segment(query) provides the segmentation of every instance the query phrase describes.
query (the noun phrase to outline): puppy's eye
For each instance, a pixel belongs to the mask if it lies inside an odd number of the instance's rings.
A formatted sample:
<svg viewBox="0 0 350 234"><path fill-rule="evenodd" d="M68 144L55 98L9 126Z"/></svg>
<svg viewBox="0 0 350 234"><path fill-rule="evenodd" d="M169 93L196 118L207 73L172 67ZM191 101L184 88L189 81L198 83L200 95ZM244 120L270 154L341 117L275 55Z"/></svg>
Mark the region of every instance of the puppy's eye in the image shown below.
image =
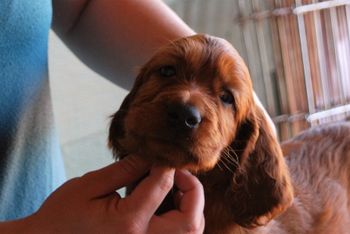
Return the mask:
<svg viewBox="0 0 350 234"><path fill-rule="evenodd" d="M225 90L221 92L220 97L221 101L225 104L226 104L230 105L234 103L234 98L231 92L230 92L226 90Z"/></svg>
<svg viewBox="0 0 350 234"><path fill-rule="evenodd" d="M159 69L159 74L163 77L171 77L177 74L176 73L175 67L168 65L170 66L164 66Z"/></svg>

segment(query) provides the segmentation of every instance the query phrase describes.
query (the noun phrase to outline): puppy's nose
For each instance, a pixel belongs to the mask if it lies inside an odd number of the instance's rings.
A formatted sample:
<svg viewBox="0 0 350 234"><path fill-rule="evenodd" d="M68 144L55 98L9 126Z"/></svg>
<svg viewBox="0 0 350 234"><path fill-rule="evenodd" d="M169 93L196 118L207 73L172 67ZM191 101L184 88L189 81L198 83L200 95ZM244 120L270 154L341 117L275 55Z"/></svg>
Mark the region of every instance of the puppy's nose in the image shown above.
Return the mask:
<svg viewBox="0 0 350 234"><path fill-rule="evenodd" d="M177 104L169 106L168 110L168 114L169 120L171 124L180 127L184 127L190 129L192 129L197 128L200 123L202 119L199 110L195 107L191 105L181 104Z"/></svg>

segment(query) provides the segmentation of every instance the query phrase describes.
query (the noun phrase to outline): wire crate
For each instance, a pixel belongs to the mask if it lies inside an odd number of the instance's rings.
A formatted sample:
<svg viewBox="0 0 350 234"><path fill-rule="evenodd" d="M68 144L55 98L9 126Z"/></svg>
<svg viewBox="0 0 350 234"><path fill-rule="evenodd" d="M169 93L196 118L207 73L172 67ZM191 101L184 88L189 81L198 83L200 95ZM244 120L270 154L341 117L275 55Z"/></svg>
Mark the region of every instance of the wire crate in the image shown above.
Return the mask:
<svg viewBox="0 0 350 234"><path fill-rule="evenodd" d="M223 37L230 41L240 53L248 65L254 85L254 89L276 124L281 140L286 139L311 126L342 120L349 120L350 116L350 0L330 0L326 1L312 0L172 0L167 0L171 7L191 26L198 31Z"/></svg>

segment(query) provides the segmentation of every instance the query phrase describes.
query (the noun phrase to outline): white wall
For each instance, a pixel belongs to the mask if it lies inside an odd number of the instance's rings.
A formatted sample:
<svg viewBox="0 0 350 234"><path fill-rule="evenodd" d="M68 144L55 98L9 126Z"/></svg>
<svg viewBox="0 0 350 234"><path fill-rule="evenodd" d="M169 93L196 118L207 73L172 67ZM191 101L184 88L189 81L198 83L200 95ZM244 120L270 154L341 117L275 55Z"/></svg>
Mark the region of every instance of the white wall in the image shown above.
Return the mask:
<svg viewBox="0 0 350 234"><path fill-rule="evenodd" d="M76 58L62 43L53 32L50 35L49 58L49 65L54 113L66 167L68 178L81 175L88 171L99 168L112 162L112 156L106 145L107 133L109 121L109 116L116 111L127 92L114 85L101 77L89 69Z"/></svg>

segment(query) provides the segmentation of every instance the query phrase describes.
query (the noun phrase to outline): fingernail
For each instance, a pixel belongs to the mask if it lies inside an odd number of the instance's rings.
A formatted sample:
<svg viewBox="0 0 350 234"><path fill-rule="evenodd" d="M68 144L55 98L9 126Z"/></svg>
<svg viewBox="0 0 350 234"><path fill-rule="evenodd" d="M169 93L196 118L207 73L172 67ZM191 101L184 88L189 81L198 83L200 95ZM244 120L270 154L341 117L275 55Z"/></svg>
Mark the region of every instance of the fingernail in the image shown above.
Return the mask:
<svg viewBox="0 0 350 234"><path fill-rule="evenodd" d="M181 169L178 171L180 171L184 174L188 175L192 175L193 174L189 171L185 169Z"/></svg>

